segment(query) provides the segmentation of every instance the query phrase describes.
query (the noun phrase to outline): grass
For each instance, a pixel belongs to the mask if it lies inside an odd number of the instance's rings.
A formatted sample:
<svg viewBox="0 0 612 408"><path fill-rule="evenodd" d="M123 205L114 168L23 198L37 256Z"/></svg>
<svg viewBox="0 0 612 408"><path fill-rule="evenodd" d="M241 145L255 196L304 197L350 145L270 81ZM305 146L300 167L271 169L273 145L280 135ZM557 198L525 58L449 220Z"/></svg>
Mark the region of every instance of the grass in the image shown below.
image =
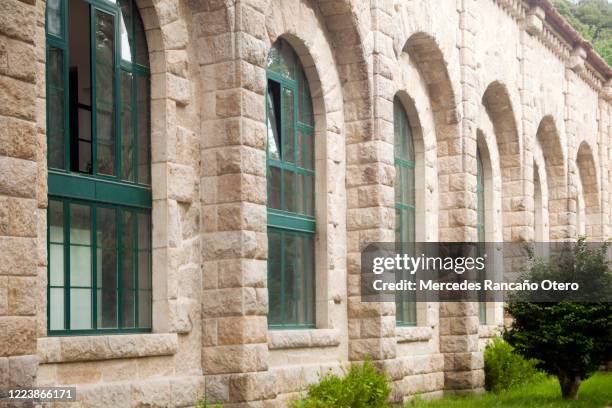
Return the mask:
<svg viewBox="0 0 612 408"><path fill-rule="evenodd" d="M579 390L577 401L565 401L561 399L560 388L556 378L549 377L540 382L525 384L497 394L491 393L476 396L460 397L446 397L442 399L433 401L416 401L406 405L406 407L431 408L489 408L493 407L540 408L598 408L612 406L612 373L599 373L594 375L582 384Z"/></svg>

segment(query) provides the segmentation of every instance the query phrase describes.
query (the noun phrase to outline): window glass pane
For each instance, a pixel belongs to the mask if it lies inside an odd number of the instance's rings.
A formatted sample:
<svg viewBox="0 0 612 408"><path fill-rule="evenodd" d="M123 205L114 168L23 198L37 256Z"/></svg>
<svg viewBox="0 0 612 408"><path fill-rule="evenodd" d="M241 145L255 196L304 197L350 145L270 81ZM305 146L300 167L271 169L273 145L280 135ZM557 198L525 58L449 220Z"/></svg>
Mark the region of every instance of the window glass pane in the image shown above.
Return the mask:
<svg viewBox="0 0 612 408"><path fill-rule="evenodd" d="M139 271L138 276L138 287L141 289L151 289L151 276L150 261L151 253L148 251L138 251L138 267Z"/></svg>
<svg viewBox="0 0 612 408"><path fill-rule="evenodd" d="M307 80L304 71L298 66L298 101L299 121L303 123L307 124L311 126L313 125L312 103Z"/></svg>
<svg viewBox="0 0 612 408"><path fill-rule="evenodd" d="M89 206L77 204L70 204L70 240L71 244L87 245L91 245L91 210Z"/></svg>
<svg viewBox="0 0 612 408"><path fill-rule="evenodd" d="M151 327L151 291L145 290L140 290L138 298L138 326L146 328Z"/></svg>
<svg viewBox="0 0 612 408"><path fill-rule="evenodd" d="M302 130L298 128L296 134L296 162L297 166L304 168L305 166L304 161L305 163L304 141L304 136Z"/></svg>
<svg viewBox="0 0 612 408"><path fill-rule="evenodd" d="M284 210L291 212L296 212L296 207L294 198L295 188L295 180L296 176L294 172L286 170L283 170L283 192L284 206Z"/></svg>
<svg viewBox="0 0 612 408"><path fill-rule="evenodd" d="M134 259L135 251L124 249L121 256L122 260L121 281L123 289L133 289L135 286L134 278L135 280L135 264Z"/></svg>
<svg viewBox="0 0 612 408"><path fill-rule="evenodd" d="M48 0L46 5L47 9L47 25L46 27L47 33L60 37L62 36L62 19L61 6L62 0Z"/></svg>
<svg viewBox="0 0 612 408"><path fill-rule="evenodd" d="M49 200L49 211L48 209L49 217L49 232L50 242L60 243L64 243L64 218L63 203L59 201L53 200Z"/></svg>
<svg viewBox="0 0 612 408"><path fill-rule="evenodd" d="M283 88L282 104L283 102L282 110L282 126L283 130L282 137L283 160L288 162L295 163L294 150L295 129L294 122L294 104L293 91L287 88Z"/></svg>
<svg viewBox="0 0 612 408"><path fill-rule="evenodd" d="M140 14L137 12L135 12L134 17L134 33L136 44L136 63L140 65L148 67L149 66L148 51L145 32L143 23Z"/></svg>
<svg viewBox="0 0 612 408"><path fill-rule="evenodd" d="M314 216L315 206L314 178L313 176L309 175L305 177L305 192L304 190L306 206L304 213L308 215Z"/></svg>
<svg viewBox="0 0 612 408"><path fill-rule="evenodd" d="M58 244L50 244L49 262L50 276L50 280L49 284L52 286L64 286L64 245Z"/></svg>
<svg viewBox="0 0 612 408"><path fill-rule="evenodd" d="M304 195L305 181L305 177L302 173L297 173L296 176L297 176L296 193L297 193L295 207L295 211L300 214L304 214L306 212L305 193Z"/></svg>
<svg viewBox="0 0 612 408"><path fill-rule="evenodd" d="M116 290L107 290L97 289L97 322L98 328L118 328L117 319L118 299Z"/></svg>
<svg viewBox="0 0 612 408"><path fill-rule="evenodd" d="M122 293L122 314L123 327L134 327L135 323L135 294L133 290L124 290Z"/></svg>
<svg viewBox="0 0 612 408"><path fill-rule="evenodd" d="M95 34L96 38L95 47L96 67L95 65L96 114L97 156L98 172L102 174L115 175L115 148L114 113L114 20L112 15L96 10L96 19Z"/></svg>
<svg viewBox="0 0 612 408"><path fill-rule="evenodd" d="M91 286L91 227L91 209L87 206L75 204L71 204L70 211L70 286L83 286L87 287Z"/></svg>
<svg viewBox="0 0 612 408"><path fill-rule="evenodd" d="M122 100L121 109L121 179L135 182L134 165L133 157L135 153L134 144L134 134L132 120L132 73L121 70L121 96Z"/></svg>
<svg viewBox="0 0 612 408"><path fill-rule="evenodd" d="M91 289L70 289L70 329L92 329L91 318L92 309L91 300Z"/></svg>
<svg viewBox="0 0 612 408"><path fill-rule="evenodd" d="M295 290L296 283L296 264L297 258L295 236L293 233L284 233L283 238L282 255L284 259L283 268L283 284L282 288L284 300L282 307L284 310L284 316L283 323L287 323L296 324L296 302L297 302Z"/></svg>
<svg viewBox="0 0 612 408"><path fill-rule="evenodd" d="M48 92L47 96L48 146L48 165L52 168L64 168L65 123L65 115L64 94L65 90L64 79L64 55L62 50L48 44L47 63L47 72Z"/></svg>
<svg viewBox="0 0 612 408"><path fill-rule="evenodd" d="M140 75L136 75L137 95L137 122L136 127L138 135L138 179L139 183L150 184L150 128L149 130L150 114L149 82L148 77Z"/></svg>
<svg viewBox="0 0 612 408"><path fill-rule="evenodd" d="M50 317L49 326L51 330L61 330L65 329L64 322L65 317L64 300L64 289L60 288L50 288L49 313Z"/></svg>
<svg viewBox="0 0 612 408"><path fill-rule="evenodd" d="M133 248L136 246L135 225L136 220L133 212L126 210L122 210L122 246L125 248Z"/></svg>
<svg viewBox="0 0 612 408"><path fill-rule="evenodd" d="M73 287L91 287L91 247L85 246L79 246L71 245L70 250L70 285Z"/></svg>
<svg viewBox="0 0 612 408"><path fill-rule="evenodd" d="M269 306L268 323L272 325L282 323L281 300L281 284L282 280L281 259L281 233L272 229L268 229L268 280L269 302Z"/></svg>
<svg viewBox="0 0 612 408"><path fill-rule="evenodd" d="M278 167L272 166L268 166L268 189L269 193L268 200L268 208L281 209L281 171Z"/></svg>
<svg viewBox="0 0 612 408"><path fill-rule="evenodd" d="M116 210L111 208L97 208L97 287L110 292L116 291L117 287L117 264L118 260L117 253ZM110 294L104 294L108 297Z"/></svg>
<svg viewBox="0 0 612 408"><path fill-rule="evenodd" d="M313 134L305 134L305 167L312 170L314 169L314 139L312 135Z"/></svg>
<svg viewBox="0 0 612 408"><path fill-rule="evenodd" d="M305 311L302 323L307 324L314 324L316 316L315 315L316 294L315 281L315 270L314 235L303 235L304 249L304 282L305 304L304 309Z"/></svg>
<svg viewBox="0 0 612 408"><path fill-rule="evenodd" d="M272 47L268 55L267 64L268 71L269 70L286 77L290 79L295 79L295 66L296 56L291 46L286 41L281 39Z"/></svg>
<svg viewBox="0 0 612 408"><path fill-rule="evenodd" d="M138 248L141 250L150 249L151 245L150 216L147 212L147 214L143 213L138 213Z"/></svg>
<svg viewBox="0 0 612 408"><path fill-rule="evenodd" d="M404 181L402 179L402 170L401 166L397 165L395 165L395 189L394 187L395 195L395 202L401 203L402 201L402 197L403 185Z"/></svg>

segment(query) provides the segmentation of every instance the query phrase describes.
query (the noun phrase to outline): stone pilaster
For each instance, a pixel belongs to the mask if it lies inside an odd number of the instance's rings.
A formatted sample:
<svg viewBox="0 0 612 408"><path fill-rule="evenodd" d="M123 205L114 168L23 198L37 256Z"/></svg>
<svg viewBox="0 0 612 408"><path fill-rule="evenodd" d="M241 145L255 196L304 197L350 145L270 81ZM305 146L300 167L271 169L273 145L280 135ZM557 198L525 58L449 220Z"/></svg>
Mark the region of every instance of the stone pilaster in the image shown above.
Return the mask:
<svg viewBox="0 0 612 408"><path fill-rule="evenodd" d="M0 63L0 388L17 387L31 387L35 385L38 367L36 337L45 334L46 316L45 298L47 253L46 248L46 147L44 101L44 52L36 52L44 48L44 2L37 7L34 3L9 0L0 2Z"/></svg>
<svg viewBox="0 0 612 408"><path fill-rule="evenodd" d="M348 125L347 148L347 187L348 205L347 224L349 248L348 286L349 296L348 306L349 320L349 359L359 361L369 357L373 360L384 360L394 358L396 354L395 331L395 304L387 302L363 302L361 298L360 253L371 242L392 242L394 237L393 180L394 175L393 158L393 123L388 120L393 117L393 102L385 95L380 95L375 91L372 97L361 101L363 105L362 114L358 111L347 113L348 117L363 120ZM383 63L385 49L392 49L392 39L381 31L379 25L385 18L389 19L389 12L381 5L373 5L371 10L373 30L375 31L372 59L374 68L372 87L376 91L378 84L389 79L384 77L385 73L380 68ZM371 111L373 116L370 120L364 115Z"/></svg>
<svg viewBox="0 0 612 408"><path fill-rule="evenodd" d="M448 183L449 192L444 192L441 186L441 195L452 195L463 198L459 200L442 200L442 205L446 204L448 216L446 230L441 230L440 241L473 241L477 240L476 185L477 116L479 111L477 72L477 63L474 57L476 32L478 25L475 9L478 5L472 0L458 0L457 9L460 16L459 47L460 51L462 103L460 109L462 113L460 130L461 134L461 148L454 152L449 150L449 157L441 158L441 162L457 162L457 171L452 171L452 167L445 168L441 164L439 172L447 171L449 179L455 179L452 183ZM440 351L444 356L444 390L449 393L469 393L482 390L484 383L484 377L482 353L478 351L478 303L468 302L466 303L440 303Z"/></svg>
<svg viewBox="0 0 612 408"><path fill-rule="evenodd" d="M194 11L202 88L201 175L203 285L203 317L202 356L208 399L228 404L273 398L272 388L262 383L268 368L267 321L268 300L267 283L266 182L266 133L264 103L266 46L261 35L265 22L264 11L257 2L245 1L235 4L213 3L202 5Z"/></svg>

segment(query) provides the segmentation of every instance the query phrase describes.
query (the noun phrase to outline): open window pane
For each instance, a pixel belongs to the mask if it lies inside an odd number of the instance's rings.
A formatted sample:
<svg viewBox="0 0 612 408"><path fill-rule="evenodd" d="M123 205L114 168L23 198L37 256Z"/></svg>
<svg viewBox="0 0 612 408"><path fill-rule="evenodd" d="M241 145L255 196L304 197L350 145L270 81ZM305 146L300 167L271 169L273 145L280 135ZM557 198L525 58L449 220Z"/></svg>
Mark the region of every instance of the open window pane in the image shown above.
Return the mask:
<svg viewBox="0 0 612 408"><path fill-rule="evenodd" d="M268 158L276 160L280 160L281 155L280 146L280 122L281 118L280 107L280 83L273 81L268 81L268 87L266 95L267 119L267 142Z"/></svg>

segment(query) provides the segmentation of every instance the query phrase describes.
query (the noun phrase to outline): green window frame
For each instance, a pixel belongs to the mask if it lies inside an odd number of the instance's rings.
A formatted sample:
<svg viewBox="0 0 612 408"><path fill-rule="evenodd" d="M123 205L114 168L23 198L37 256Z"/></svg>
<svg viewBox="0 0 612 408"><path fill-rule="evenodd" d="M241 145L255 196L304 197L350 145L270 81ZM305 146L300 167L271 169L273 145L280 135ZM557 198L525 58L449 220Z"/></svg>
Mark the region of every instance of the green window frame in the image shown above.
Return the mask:
<svg viewBox="0 0 612 408"><path fill-rule="evenodd" d="M477 222L476 226L477 230L478 250L480 254L484 253L484 249L482 244L484 244L486 238L485 233L485 192L484 169L480 148L477 148L476 160L477 162L477 184L476 188L477 198ZM486 302L484 292L479 293L480 302L479 303L479 319L482 324L486 323L487 313Z"/></svg>
<svg viewBox="0 0 612 408"><path fill-rule="evenodd" d="M395 242L401 244L402 249L413 253L415 240L415 212L416 208L415 179L415 154L412 130L404 107L399 98L395 96L394 101L394 162L396 175L395 184ZM396 325L401 326L415 326L417 322L416 309L416 298L414 293L406 291L396 294ZM397 273L396 280L414 280L414 276L403 270Z"/></svg>
<svg viewBox="0 0 612 408"><path fill-rule="evenodd" d="M315 251L314 247L316 227L315 217L314 122L311 97L307 80L302 65L288 41L281 39L271 48L267 62L266 118L267 124L267 215L268 237L268 280L269 302L268 325L270 329L315 328Z"/></svg>
<svg viewBox="0 0 612 408"><path fill-rule="evenodd" d="M152 311L151 282L151 211L152 207L150 157L150 72L144 27L134 0L48 0L46 11L46 55L48 198L48 264L47 311L49 335L91 334L151 331ZM115 214L114 232L106 237L104 243L97 241L97 231L104 231L114 223L99 222L98 214ZM85 41L72 50L71 35L78 39L81 35L89 38L88 52L83 52ZM135 221L132 227L125 227L119 220L131 214ZM99 279L115 279L114 289L103 285ZM133 226L138 242L132 242L127 236ZM87 104L81 101L81 89L88 89ZM86 304L77 319L72 308ZM89 211L87 224L76 214ZM87 56L71 62L71 50L77 56ZM54 224L60 212L63 222L61 226ZM115 324L109 324L110 315L116 317ZM78 87L82 76L87 83ZM60 234L63 242L55 240Z"/></svg>

